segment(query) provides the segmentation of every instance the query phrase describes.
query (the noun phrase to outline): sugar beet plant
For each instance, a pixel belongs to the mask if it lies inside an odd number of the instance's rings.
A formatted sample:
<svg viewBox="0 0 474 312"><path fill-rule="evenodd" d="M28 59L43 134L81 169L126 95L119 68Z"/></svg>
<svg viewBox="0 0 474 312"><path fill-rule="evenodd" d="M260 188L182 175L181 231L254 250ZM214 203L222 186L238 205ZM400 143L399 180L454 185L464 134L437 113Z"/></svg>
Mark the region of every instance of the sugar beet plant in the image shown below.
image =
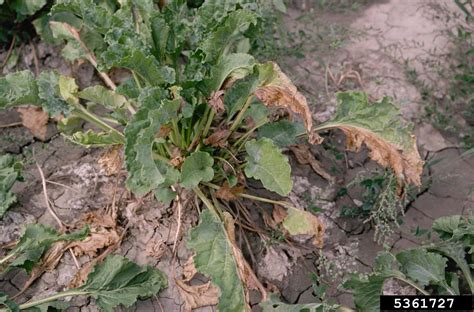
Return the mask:
<svg viewBox="0 0 474 312"><path fill-rule="evenodd" d="M258 284L235 242L233 231L234 218L226 210L229 201L245 198L275 204L285 211L279 225L286 234L311 236L316 246L321 246L324 228L315 216L282 200L274 200L253 195L245 188L247 179L259 180L266 189L284 197L292 191L291 168L282 149L305 140L312 144L319 144L323 139L317 133L337 128L347 134L347 148L358 150L364 143L370 150L370 156L382 165L393 169L401 191L408 182L419 186L422 163L409 129L401 122L397 108L388 97L376 103L369 103L367 96L360 92L339 93L337 112L332 120L314 126L306 99L274 62L258 62L248 51L261 26L261 11L266 2L240 0L226 1L206 1L197 9L190 9L184 0L170 1L160 9L151 1L78 1L58 0L39 31L45 40L55 43L64 43L63 56L69 61L84 60L91 63L105 83L79 90L74 78L63 76L53 71L45 71L35 78L29 70L13 73L0 79L0 109L29 104L41 105L50 115L59 118L58 127L69 140L88 147L123 146L128 174L126 186L138 197L153 193L157 200L165 204L171 203L181 213L186 198L193 194L203 205L199 224L189 233L188 246L195 252L194 263L197 270L209 277L220 290L218 309L222 311L245 311L248 307L248 287ZM107 75L108 70L119 68L128 71L130 77L117 86ZM80 131L82 121L89 122L93 130ZM297 116L303 120L302 124L296 122ZM265 290L259 287L265 299Z"/></svg>

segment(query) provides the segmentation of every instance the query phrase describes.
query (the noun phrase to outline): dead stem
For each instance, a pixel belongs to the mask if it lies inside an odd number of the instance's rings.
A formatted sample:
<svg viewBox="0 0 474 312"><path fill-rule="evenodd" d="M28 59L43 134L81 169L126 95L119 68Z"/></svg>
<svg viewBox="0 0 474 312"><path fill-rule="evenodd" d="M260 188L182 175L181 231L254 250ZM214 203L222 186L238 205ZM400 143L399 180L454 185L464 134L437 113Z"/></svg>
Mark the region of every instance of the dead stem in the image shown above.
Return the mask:
<svg viewBox="0 0 474 312"><path fill-rule="evenodd" d="M171 189L177 194L175 198L175 201L178 212L177 227L174 240L172 252L174 257L176 253L176 247L179 235L181 228L181 223L182 206L180 194L177 192L175 187L171 185Z"/></svg>
<svg viewBox="0 0 474 312"><path fill-rule="evenodd" d="M14 45L16 41L16 34L13 34L13 36L12 41L10 45L6 56L3 62L1 67L3 68L7 63L9 58L10 58L12 52L14 47Z"/></svg>
<svg viewBox="0 0 474 312"><path fill-rule="evenodd" d="M21 126L24 124L21 122L16 122L12 123L3 125L0 125L0 128L5 128L14 127Z"/></svg>

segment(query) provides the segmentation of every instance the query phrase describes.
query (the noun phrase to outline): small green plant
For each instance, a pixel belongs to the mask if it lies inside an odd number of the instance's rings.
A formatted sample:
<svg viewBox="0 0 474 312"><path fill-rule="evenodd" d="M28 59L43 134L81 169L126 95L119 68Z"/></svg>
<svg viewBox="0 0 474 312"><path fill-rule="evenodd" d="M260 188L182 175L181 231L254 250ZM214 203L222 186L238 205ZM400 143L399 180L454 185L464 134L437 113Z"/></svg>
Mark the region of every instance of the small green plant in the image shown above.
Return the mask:
<svg viewBox="0 0 474 312"><path fill-rule="evenodd" d="M10 191L16 181L22 180L21 172L22 166L22 162L16 161L13 156L7 154L0 157L0 219L10 206L16 202L16 196Z"/></svg>
<svg viewBox="0 0 474 312"><path fill-rule="evenodd" d="M184 195L190 193L203 204L199 225L190 231L187 246L195 252L194 265L199 272L211 278L212 283L221 290L217 309L229 311L245 311L249 306L247 288L248 283L260 284L247 278L250 269L235 242L233 218L223 202L247 199L274 204L281 209L281 228L287 236L302 235L314 237L313 244L321 247L324 227L314 215L287 202L252 195L246 185L248 179L259 180L266 189L281 197L287 196L292 190L291 167L281 148L305 140L315 145L324 141L318 134L333 129L341 129L347 135L347 148L357 150L365 143L371 152L370 156L383 166L393 168L398 186L401 190L408 184L420 185L420 176L423 164L408 126L401 122L398 109L388 97L372 104L363 92L337 93L337 112L333 119L315 126L306 100L275 62L259 62L251 55L237 51L258 32L261 19L259 2L241 0L220 4L214 1L206 1L197 9L189 8L184 0L169 1L163 8L157 8L153 1L124 1L114 6L100 4L91 0L80 1L58 0L52 8L41 36L57 42L64 42L63 55L68 60L86 59L94 66L107 87L100 85L79 89L73 78L60 75L53 71L44 71L36 78L28 71L13 73L0 79L0 108L36 103L51 115L62 119L57 126L68 140L88 147L123 146L128 174L125 186L139 198L151 193L162 203L171 204L181 215ZM116 86L106 72L113 68L126 69L130 74L128 80ZM95 128L85 131L79 130L77 120L85 120ZM303 126L288 116L301 116ZM105 108L107 113L98 113L97 106ZM285 117L275 112L285 110Z"/></svg>

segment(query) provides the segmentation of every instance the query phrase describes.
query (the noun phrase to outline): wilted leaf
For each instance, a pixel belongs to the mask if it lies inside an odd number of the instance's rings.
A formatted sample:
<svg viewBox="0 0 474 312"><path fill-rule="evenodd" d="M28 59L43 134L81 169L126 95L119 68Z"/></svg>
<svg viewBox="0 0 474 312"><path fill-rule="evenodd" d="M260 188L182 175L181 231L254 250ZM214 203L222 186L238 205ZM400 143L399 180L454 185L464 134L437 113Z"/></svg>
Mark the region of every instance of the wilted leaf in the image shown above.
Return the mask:
<svg viewBox="0 0 474 312"><path fill-rule="evenodd" d="M277 146L270 140L265 138L257 140L253 140L246 142L245 147L248 155L246 156L247 163L245 167L245 173L247 177L261 180L264 187L281 195L285 196L289 194L292 188L292 182L290 174L291 170L288 160L281 152Z"/></svg>
<svg viewBox="0 0 474 312"><path fill-rule="evenodd" d="M23 234L21 236L19 241L13 250L9 254L15 257L9 266L23 268L29 273L53 243L60 241L72 241L84 239L89 233L89 229L86 225L82 230L69 234L60 234L55 230L40 224L30 224L25 227Z"/></svg>
<svg viewBox="0 0 474 312"><path fill-rule="evenodd" d="M287 208L287 215L284 219L282 223L283 228L287 230L289 234L294 236L301 235L307 236L313 239L313 244L317 247L322 248L323 244L323 240L325 229L324 224L315 216L309 212L293 208Z"/></svg>
<svg viewBox="0 0 474 312"><path fill-rule="evenodd" d="M121 155L121 148L117 146L114 146L107 151L100 157L98 161L99 165L103 168L108 176L116 174L118 174L122 168L123 162Z"/></svg>
<svg viewBox="0 0 474 312"><path fill-rule="evenodd" d="M220 293L218 288L209 282L199 285L189 285L184 282L180 280L175 280L179 292L184 301L185 307L185 311L190 311L201 307L217 305L219 301L219 297Z"/></svg>
<svg viewBox="0 0 474 312"><path fill-rule="evenodd" d="M397 176L399 184L412 183L418 186L421 185L421 175L423 167L423 162L420 157L417 149L415 137L410 133L410 129L402 124L398 108L391 101L391 99L386 97L377 103L369 104L368 99L366 94L361 92L346 92L337 94L338 106L335 118L320 125L315 129L318 131L326 129L337 128L341 129L347 136L347 149L357 151L364 142L370 151L369 156L380 164L385 167L391 167Z"/></svg>
<svg viewBox="0 0 474 312"><path fill-rule="evenodd" d="M312 130L313 124L311 112L307 103L306 99L297 89L288 77L284 74L276 63L270 63L273 65L273 69L275 73L274 79L268 83L258 88L255 92L255 96L266 105L272 107L279 107L284 108L293 113L300 114L304 121L306 130L308 134L310 143L316 143L321 140L318 136L314 134Z"/></svg>
<svg viewBox="0 0 474 312"><path fill-rule="evenodd" d="M406 274L407 277L417 282L422 286L426 286L430 284L435 284L442 285L445 280L445 270L447 263L447 259L438 254L427 251L423 249L413 249L398 253L396 257L401 266L401 271Z"/></svg>
<svg viewBox="0 0 474 312"><path fill-rule="evenodd" d="M78 96L83 99L102 105L107 108L112 110L120 108L124 106L127 101L125 97L100 85L89 87L79 92Z"/></svg>
<svg viewBox="0 0 474 312"><path fill-rule="evenodd" d="M218 189L216 193L215 192L216 197L222 199L226 201L231 201L237 199L237 194L242 193L244 189L243 185L239 186L230 187L228 182L226 181L225 181L222 186Z"/></svg>
<svg viewBox="0 0 474 312"><path fill-rule="evenodd" d="M329 174L326 170L324 170L320 163L316 159L310 149L307 145L300 144L296 145L290 146L290 149L293 153L300 164L306 165L306 164L310 165L313 171L331 183L335 183L335 178Z"/></svg>
<svg viewBox="0 0 474 312"><path fill-rule="evenodd" d="M231 132L230 130L225 129L223 130L218 130L212 134L202 142L207 145L210 145L216 147L225 147L227 144L227 139Z"/></svg>
<svg viewBox="0 0 474 312"><path fill-rule="evenodd" d="M281 148L286 147L290 145L296 144L297 140L297 136L303 132L304 128L301 123L291 122L287 120L281 120L273 123L268 123L264 125L258 129L258 138L265 137L272 140L277 146Z"/></svg>
<svg viewBox="0 0 474 312"><path fill-rule="evenodd" d="M33 135L37 138L42 139L40 140L45 140L46 137L47 125L49 117L47 113L42 110L41 107L23 107L17 109L20 114L22 120L23 126L30 130Z"/></svg>
<svg viewBox="0 0 474 312"><path fill-rule="evenodd" d="M237 270L237 264L232 252L232 246L228 239L225 229L222 223L213 212L206 210L201 213L199 225L191 230L187 246L195 251L194 262L196 269L201 273L211 278L211 282L215 285L219 287L220 291L219 303L217 307L219 311L233 311L238 312L245 311L246 307L244 288Z"/></svg>
<svg viewBox="0 0 474 312"><path fill-rule="evenodd" d="M16 181L20 179L20 174L22 167L22 163L15 161L14 157L8 154L0 156L0 219L4 215L7 210L12 204L16 202L16 197L10 190L13 186Z"/></svg>
<svg viewBox="0 0 474 312"><path fill-rule="evenodd" d="M113 145L120 145L124 144L124 139L119 133L115 131L101 132L96 132L90 129L85 132L80 131L75 133L71 136L64 135L69 139L76 144L81 145L85 147L101 147Z"/></svg>
<svg viewBox="0 0 474 312"><path fill-rule="evenodd" d="M132 120L127 126L125 130L126 141L125 148L125 157L128 174L127 187L139 197L157 188L168 180L173 180L178 178L175 173L175 169L168 165L154 160L152 150L155 137L163 125L168 123L171 119L176 117L180 104L180 100L162 100L158 94L152 93L147 99L143 99L141 107L134 116ZM170 185L177 181L170 181Z"/></svg>
<svg viewBox="0 0 474 312"><path fill-rule="evenodd" d="M122 305L126 307L130 307L139 299L145 299L157 294L161 290L167 287L166 277L158 270L148 266L141 267L124 257L116 255L112 255L107 257L104 262L95 266L93 270L88 276L87 280L84 285L76 289L96 299L96 302L102 311L112 312L116 306Z"/></svg>
<svg viewBox="0 0 474 312"><path fill-rule="evenodd" d="M5 77L0 77L0 109L4 109L10 107L25 104L39 104L38 89L33 74L28 70L7 74Z"/></svg>
<svg viewBox="0 0 474 312"><path fill-rule="evenodd" d="M214 171L212 167L214 163L214 160L207 152L197 151L188 156L185 160L182 166L181 179L181 185L186 188L190 189L195 187L201 182L207 182L211 181L214 176Z"/></svg>
<svg viewBox="0 0 474 312"><path fill-rule="evenodd" d="M224 111L225 109L224 110L223 96L224 92L223 90L219 90L217 91L213 91L211 94L209 101L209 106L213 108L215 111L219 113Z"/></svg>

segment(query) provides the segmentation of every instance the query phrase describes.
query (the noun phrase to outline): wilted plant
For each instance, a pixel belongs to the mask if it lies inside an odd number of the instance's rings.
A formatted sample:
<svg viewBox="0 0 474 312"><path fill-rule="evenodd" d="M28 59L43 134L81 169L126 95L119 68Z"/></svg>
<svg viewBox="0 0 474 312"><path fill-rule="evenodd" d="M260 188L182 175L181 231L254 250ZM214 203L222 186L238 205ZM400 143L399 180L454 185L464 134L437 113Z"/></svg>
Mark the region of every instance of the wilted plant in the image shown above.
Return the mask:
<svg viewBox="0 0 474 312"><path fill-rule="evenodd" d="M291 168L281 148L306 141L318 145L323 139L317 133L337 128L346 133L348 149L357 150L364 144L370 149L370 157L382 165L393 169L401 192L406 183L419 185L422 166L413 135L400 119L398 110L388 97L371 104L363 92L338 93L337 113L331 121L315 126L306 100L275 62L260 63L252 56L243 52L257 31L260 22L258 2L244 0L227 2L206 1L199 9L189 9L184 0L175 0L158 10L152 1L95 2L91 0L79 1L60 0L52 7L47 26L41 30L43 38L52 42L65 42L63 56L69 60L85 59L95 67L107 86L93 86L80 90L72 77L63 76L53 71L44 71L36 78L28 71L14 73L0 79L0 108L29 104L41 105L51 116L59 117L58 127L70 141L89 147L124 146L125 162L128 173L126 185L138 198L153 192L157 200L165 204L172 203L181 214L184 192L191 192L208 208L201 212L199 225L190 232L188 247L195 251L194 264L198 271L208 276L220 290L218 309L228 311L243 311L248 308L248 285L259 285L235 242L233 225L235 221L221 202L243 198L275 204L280 209L282 229L291 235L306 235L313 238L314 245L321 247L324 227L315 216L286 202L252 195L246 187L246 179L259 179L265 188L284 197L292 191ZM117 86L105 72L114 68L128 69L131 78ZM91 123L97 130L79 131L81 120ZM100 114L94 108L100 104L109 112ZM303 125L294 121L296 116L302 117ZM260 287L264 299L266 292Z"/></svg>

